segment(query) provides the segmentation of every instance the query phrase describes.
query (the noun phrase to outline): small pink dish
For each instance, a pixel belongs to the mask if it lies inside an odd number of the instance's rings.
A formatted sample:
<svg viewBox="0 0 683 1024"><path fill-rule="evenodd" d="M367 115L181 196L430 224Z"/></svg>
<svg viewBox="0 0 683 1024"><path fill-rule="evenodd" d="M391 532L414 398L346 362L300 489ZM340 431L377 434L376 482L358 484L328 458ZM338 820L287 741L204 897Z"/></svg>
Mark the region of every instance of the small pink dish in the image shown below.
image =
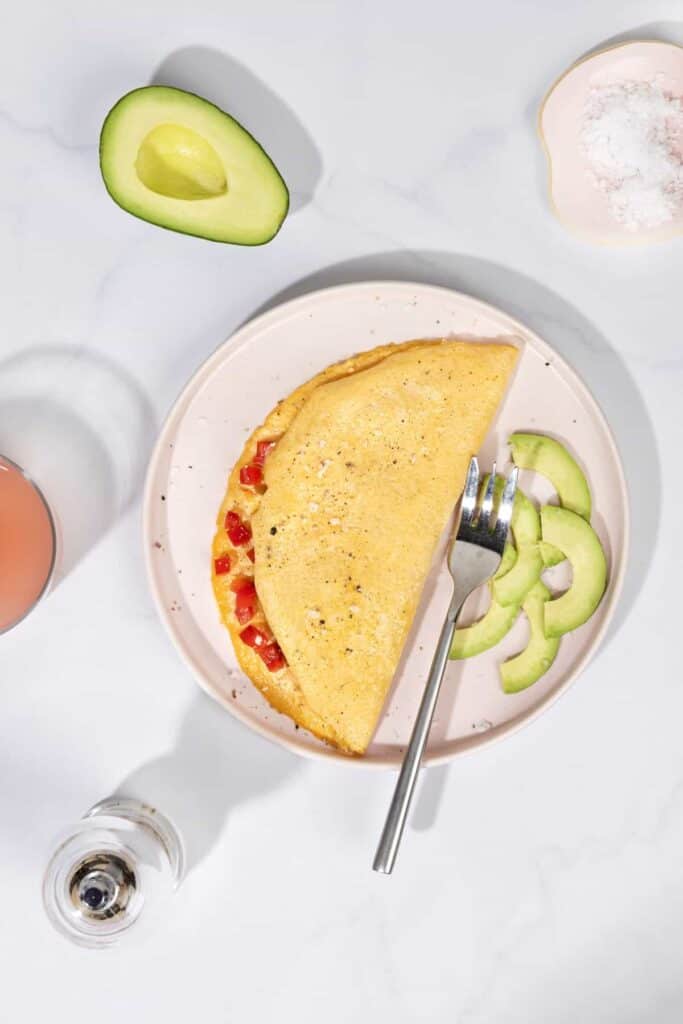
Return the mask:
<svg viewBox="0 0 683 1024"><path fill-rule="evenodd" d="M595 243L610 245L642 244L666 240L683 233L683 202L679 202L674 218L656 227L641 226L635 231L615 218L610 211L607 194L599 189L591 178L590 166L582 144L581 134L584 109L592 90L629 82L656 83L668 96L683 97L683 48L673 43L651 40L618 44L584 58L572 66L553 84L541 104L538 120L538 129L548 162L548 182L551 206L558 219L571 231Z"/></svg>

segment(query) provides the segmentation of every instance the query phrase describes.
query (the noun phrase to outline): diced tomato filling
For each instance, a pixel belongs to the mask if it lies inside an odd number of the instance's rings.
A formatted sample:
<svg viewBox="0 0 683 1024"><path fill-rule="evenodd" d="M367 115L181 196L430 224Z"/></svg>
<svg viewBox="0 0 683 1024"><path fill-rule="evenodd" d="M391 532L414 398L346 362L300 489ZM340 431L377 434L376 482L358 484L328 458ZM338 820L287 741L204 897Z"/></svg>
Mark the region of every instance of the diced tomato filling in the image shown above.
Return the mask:
<svg viewBox="0 0 683 1024"><path fill-rule="evenodd" d="M254 598L244 592L242 592L236 596L235 607L235 615L238 621L241 625L245 625L254 617L256 610L256 603Z"/></svg>
<svg viewBox="0 0 683 1024"><path fill-rule="evenodd" d="M246 625L239 635L246 645L257 651L269 671L274 672L283 669L287 664L285 657L278 643L255 625ZM240 625L245 625L255 616L258 605L258 600L253 580L248 577L239 577L231 583L230 588L235 594L235 615ZM261 487L263 480L263 466L267 457L278 442L272 440L257 441L257 451L251 462L240 469L240 483L244 486ZM231 511L226 514L225 528L232 543L236 546L244 546L251 540L252 532L250 525L244 522L236 512ZM252 563L256 560L254 548L250 547L245 553Z"/></svg>
<svg viewBox="0 0 683 1024"><path fill-rule="evenodd" d="M225 528L231 542L237 547L248 544L252 536L252 531L250 525L244 522L238 514L234 511L230 511L226 514L225 521Z"/></svg>
<svg viewBox="0 0 683 1024"><path fill-rule="evenodd" d="M257 442L256 453L251 461L240 469L240 483L246 487L251 487L260 488L263 482L263 468L266 458L275 446L277 442L274 440L263 440Z"/></svg>
<svg viewBox="0 0 683 1024"><path fill-rule="evenodd" d="M242 641L257 652L270 672L282 670L287 664L285 657L279 645L273 638L269 638L261 629L249 624L240 634ZM246 591L242 590L237 595L237 603Z"/></svg>
<svg viewBox="0 0 683 1024"><path fill-rule="evenodd" d="M259 648L258 652L267 668L271 671L277 671L285 667L287 663L283 653L276 641L272 641L264 646Z"/></svg>
<svg viewBox="0 0 683 1024"><path fill-rule="evenodd" d="M216 575L220 575L228 573L231 567L230 555L225 554L220 556L214 560L214 568Z"/></svg>
<svg viewBox="0 0 683 1024"><path fill-rule="evenodd" d="M258 650L267 645L268 639L265 633L253 625L250 625L240 632L240 637L245 644L253 649Z"/></svg>
<svg viewBox="0 0 683 1024"><path fill-rule="evenodd" d="M263 474L261 466L254 463L250 463L240 468L240 483L244 486L257 486L261 484L263 479Z"/></svg>
<svg viewBox="0 0 683 1024"><path fill-rule="evenodd" d="M266 458L276 445L278 443L274 440L262 440L257 442L257 451L252 461L254 465L263 467Z"/></svg>
<svg viewBox="0 0 683 1024"><path fill-rule="evenodd" d="M255 595L255 586L252 578L243 576L235 578L230 584L230 589L233 593L238 594L243 591L251 593Z"/></svg>
<svg viewBox="0 0 683 1024"><path fill-rule="evenodd" d="M250 621L255 616L257 605L257 597L253 580L245 577L235 579L231 584L230 589L236 594L235 605L235 614L239 623L243 625Z"/></svg>

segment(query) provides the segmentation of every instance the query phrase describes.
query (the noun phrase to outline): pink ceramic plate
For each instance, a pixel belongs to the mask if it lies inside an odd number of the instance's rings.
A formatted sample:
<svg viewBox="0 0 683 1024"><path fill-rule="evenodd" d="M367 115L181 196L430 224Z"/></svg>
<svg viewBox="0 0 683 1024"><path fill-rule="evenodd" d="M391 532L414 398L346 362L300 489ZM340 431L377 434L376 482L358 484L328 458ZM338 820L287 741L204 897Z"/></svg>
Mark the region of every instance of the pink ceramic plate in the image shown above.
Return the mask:
<svg viewBox="0 0 683 1024"><path fill-rule="evenodd" d="M634 244L664 240L683 233L683 205L676 218L659 227L632 231L611 216L605 195L593 185L580 140L584 107L591 89L628 81L658 82L664 91L676 97L683 97L683 48L673 44L656 41L640 41L616 45L585 58L566 71L554 84L546 95L539 112L539 131L548 162L550 199L555 213L567 228L597 242L605 244Z"/></svg>
<svg viewBox="0 0 683 1024"><path fill-rule="evenodd" d="M210 552L215 519L229 472L247 436L282 396L329 364L355 352L389 342L454 335L481 338L503 337L519 345L521 356L514 381L481 453L484 466L496 457L503 468L508 462L506 438L514 430L543 431L567 443L585 468L594 496L594 523L607 552L611 570L608 593L590 622L563 640L558 658L546 676L526 691L509 697L500 689L497 664L525 646L527 626L521 619L499 647L474 659L449 665L425 759L432 764L503 737L540 713L566 689L595 651L610 619L622 580L628 541L628 503L621 464L611 432L592 396L568 365L540 338L505 314L477 300L442 288L406 283L369 282L323 290L285 304L249 322L215 352L187 385L164 425L149 467L144 506L144 538L149 576L159 613L176 647L203 688L251 728L299 753L357 763L315 739L272 709L239 670L227 631L220 624L210 582ZM397 767L408 738L448 598L449 579L440 559L435 566L377 733L362 764ZM522 473L524 488L542 501L552 495L547 481ZM484 594L469 609L471 615L485 608ZM551 570L560 584L565 568Z"/></svg>

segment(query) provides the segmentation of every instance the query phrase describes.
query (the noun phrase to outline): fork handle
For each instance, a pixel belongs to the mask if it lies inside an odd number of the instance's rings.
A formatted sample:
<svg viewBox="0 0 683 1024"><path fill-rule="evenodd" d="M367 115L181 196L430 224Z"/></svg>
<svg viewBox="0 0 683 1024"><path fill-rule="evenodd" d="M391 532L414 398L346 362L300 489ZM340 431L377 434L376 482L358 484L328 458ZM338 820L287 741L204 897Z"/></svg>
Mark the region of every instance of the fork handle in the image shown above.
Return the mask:
<svg viewBox="0 0 683 1024"><path fill-rule="evenodd" d="M463 596L454 591L439 638L422 699L394 792L373 864L373 871L390 874L393 869L416 783L422 757L429 733L457 621L463 603Z"/></svg>

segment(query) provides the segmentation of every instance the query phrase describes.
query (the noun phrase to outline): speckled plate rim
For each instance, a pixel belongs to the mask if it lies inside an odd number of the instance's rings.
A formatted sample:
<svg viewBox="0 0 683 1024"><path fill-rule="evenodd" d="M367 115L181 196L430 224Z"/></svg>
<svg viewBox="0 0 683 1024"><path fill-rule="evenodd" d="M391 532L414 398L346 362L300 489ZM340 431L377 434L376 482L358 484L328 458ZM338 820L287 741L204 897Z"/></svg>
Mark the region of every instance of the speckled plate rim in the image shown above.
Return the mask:
<svg viewBox="0 0 683 1024"><path fill-rule="evenodd" d="M609 53L639 45L655 45L683 51L683 46L672 41L648 38L638 38L615 43L589 53L577 60L553 81L541 100L536 119L536 128L546 162L548 199L552 211L557 220L573 235L583 241L608 248L618 248L645 245L668 241L683 235L683 227L662 228L638 234L620 236L619 240L605 238L582 229L562 214L555 203L553 184L553 159L543 129L543 119L546 105L558 86L580 67Z"/></svg>
<svg viewBox="0 0 683 1024"><path fill-rule="evenodd" d="M247 715L239 706L214 690L198 663L184 644L165 605L160 580L153 557L153 497L156 492L156 475L170 438L199 389L222 361L237 348L249 343L250 337L303 310L310 309L345 292L349 294L361 289L380 293L383 288L402 287L416 293L439 293L466 302L483 316L491 315L507 323L511 335L516 335L553 359L571 385L592 408L604 431L618 474L623 527L623 543L620 559L611 568L610 582L601 625L561 685L550 692L531 710L489 732L484 732L442 754L426 749L423 761L424 766L441 765L512 735L534 721L565 693L587 666L602 642L612 620L623 586L630 547L630 507L624 470L616 439L600 406L585 382L560 354L529 328L495 306L458 291L440 286L402 281L381 280L338 285L314 291L281 304L241 325L196 371L173 404L162 426L149 462L145 483L142 512L142 535L148 581L158 615L174 647L202 689L251 730L298 755L315 760L331 760L353 768L398 769L402 759L398 754L375 756L371 759L350 757L327 745L305 746Z"/></svg>

